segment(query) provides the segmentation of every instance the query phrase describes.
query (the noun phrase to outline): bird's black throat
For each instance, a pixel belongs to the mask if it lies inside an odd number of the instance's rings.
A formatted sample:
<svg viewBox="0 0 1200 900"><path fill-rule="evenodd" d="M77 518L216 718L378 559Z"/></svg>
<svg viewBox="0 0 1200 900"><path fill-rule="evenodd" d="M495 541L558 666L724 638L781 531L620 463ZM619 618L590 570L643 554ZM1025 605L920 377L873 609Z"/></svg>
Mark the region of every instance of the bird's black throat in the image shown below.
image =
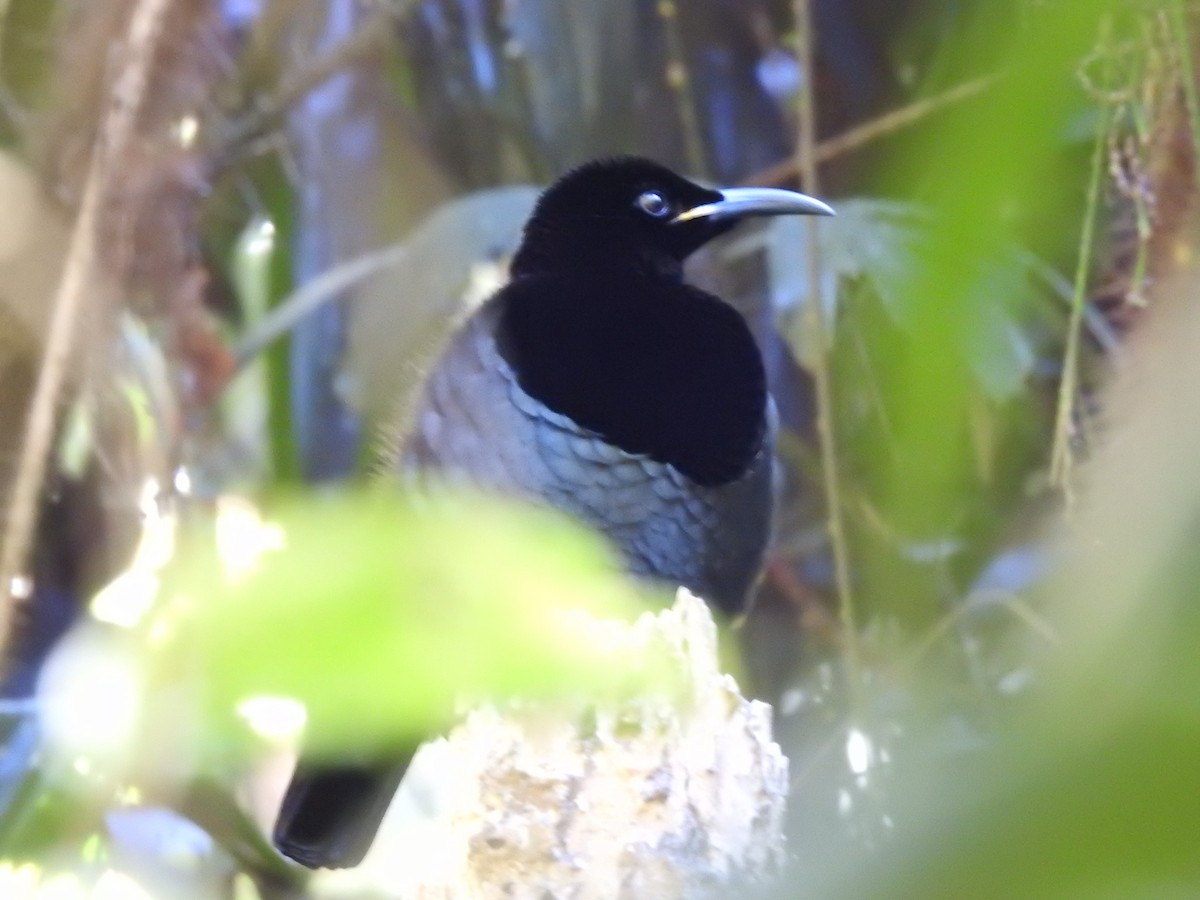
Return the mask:
<svg viewBox="0 0 1200 900"><path fill-rule="evenodd" d="M667 279L633 275L602 275L592 279L547 274L517 278L495 299L501 306L499 346L525 393L631 454L643 454L673 466L698 484L714 487L742 476L760 451L766 427L766 379L760 353L743 318L724 302L698 289Z"/></svg>

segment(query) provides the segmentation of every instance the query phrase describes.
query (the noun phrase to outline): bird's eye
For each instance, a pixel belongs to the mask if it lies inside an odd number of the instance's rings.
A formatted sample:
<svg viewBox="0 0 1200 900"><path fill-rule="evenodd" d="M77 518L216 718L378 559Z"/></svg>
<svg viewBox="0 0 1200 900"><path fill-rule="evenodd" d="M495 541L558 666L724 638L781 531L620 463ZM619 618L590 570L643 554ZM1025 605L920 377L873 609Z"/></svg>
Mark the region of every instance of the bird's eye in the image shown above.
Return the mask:
<svg viewBox="0 0 1200 900"><path fill-rule="evenodd" d="M637 205L642 211L655 218L664 218L672 213L671 204L659 191L650 190L642 193L637 199Z"/></svg>

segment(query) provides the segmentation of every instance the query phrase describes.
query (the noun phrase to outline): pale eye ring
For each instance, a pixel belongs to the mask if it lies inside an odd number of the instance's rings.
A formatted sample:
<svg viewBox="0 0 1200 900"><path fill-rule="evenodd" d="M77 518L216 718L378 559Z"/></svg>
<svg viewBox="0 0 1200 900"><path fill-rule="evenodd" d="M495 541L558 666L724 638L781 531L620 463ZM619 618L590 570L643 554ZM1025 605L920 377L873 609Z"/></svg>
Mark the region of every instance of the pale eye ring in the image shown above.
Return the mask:
<svg viewBox="0 0 1200 900"><path fill-rule="evenodd" d="M655 218L664 218L670 215L672 211L671 204L661 192L654 190L647 190L639 195L637 199L637 206L645 213Z"/></svg>

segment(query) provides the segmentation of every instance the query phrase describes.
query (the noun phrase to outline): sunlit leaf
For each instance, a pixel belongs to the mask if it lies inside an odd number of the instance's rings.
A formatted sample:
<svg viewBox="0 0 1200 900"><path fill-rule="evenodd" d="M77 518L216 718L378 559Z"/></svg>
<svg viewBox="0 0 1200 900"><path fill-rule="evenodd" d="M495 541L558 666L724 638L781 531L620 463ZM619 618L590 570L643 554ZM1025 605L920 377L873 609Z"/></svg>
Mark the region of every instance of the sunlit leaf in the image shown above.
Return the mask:
<svg viewBox="0 0 1200 900"><path fill-rule="evenodd" d="M166 670L183 656L199 667L208 706L220 720L247 698L257 696L295 697L307 704L310 719L328 730L314 736L319 749L423 735L450 719L458 697L545 696L611 688L639 681L636 659L601 640L595 619L629 619L640 609L638 598L596 539L554 516L478 498L451 495L406 499L389 490L375 494L285 502L272 509L270 526L279 537L264 542L260 556L232 571L207 554L192 558L160 626L173 635L156 649Z"/></svg>
<svg viewBox="0 0 1200 900"><path fill-rule="evenodd" d="M898 201L852 198L836 202L838 217L820 223L818 234L822 265L822 306L832 328L836 328L836 295L843 279L861 279L875 292L896 324L915 341L920 341L921 321L907 287L922 259L930 254L931 216L929 210ZM1036 361L1036 351L1022 314L1041 294L1034 284L1028 258L1002 244L982 262L977 279L963 294L941 298L947 306L968 304L978 309L982 322L957 349L989 395L998 400L1012 397L1021 390ZM761 235L751 236L741 246L748 249L765 240L771 297L776 309L785 316L787 334L799 359L809 365L820 348L812 347L800 312L809 302L810 284L804 219L782 217L769 221ZM737 255L737 244L729 252Z"/></svg>

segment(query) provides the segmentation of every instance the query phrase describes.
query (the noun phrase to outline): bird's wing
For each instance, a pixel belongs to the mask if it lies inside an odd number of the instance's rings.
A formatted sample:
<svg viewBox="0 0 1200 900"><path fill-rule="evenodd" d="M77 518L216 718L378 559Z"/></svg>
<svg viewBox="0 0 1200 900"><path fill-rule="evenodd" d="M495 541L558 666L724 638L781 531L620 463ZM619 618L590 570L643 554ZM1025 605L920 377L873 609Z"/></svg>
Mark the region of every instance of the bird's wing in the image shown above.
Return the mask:
<svg viewBox="0 0 1200 900"><path fill-rule="evenodd" d="M687 586L729 613L740 611L749 587L758 571L769 525L771 459L765 449L741 480L715 488L701 488L669 465L641 454L630 454L525 393L497 344L498 305L493 301L464 325L429 375L397 463L404 473L436 473L450 481L518 496L557 507L605 534L621 553L628 569L635 574Z"/></svg>

